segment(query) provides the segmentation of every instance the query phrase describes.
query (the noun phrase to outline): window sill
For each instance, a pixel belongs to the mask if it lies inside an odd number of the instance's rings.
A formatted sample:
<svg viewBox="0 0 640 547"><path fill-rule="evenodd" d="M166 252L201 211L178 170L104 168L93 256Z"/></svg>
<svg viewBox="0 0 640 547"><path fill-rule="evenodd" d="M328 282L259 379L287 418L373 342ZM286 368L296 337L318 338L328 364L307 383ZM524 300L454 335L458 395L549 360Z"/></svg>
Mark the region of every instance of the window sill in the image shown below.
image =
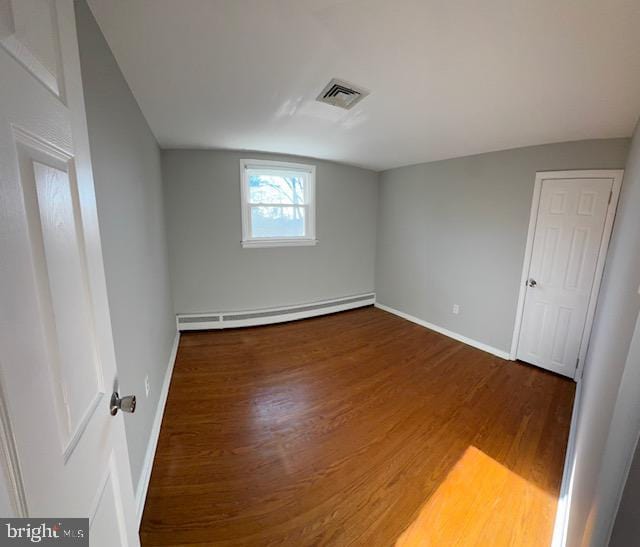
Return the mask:
<svg viewBox="0 0 640 547"><path fill-rule="evenodd" d="M242 248L256 248L279 247L302 246L314 246L318 243L318 239L284 239L276 240L278 239L266 240L253 240L241 241Z"/></svg>

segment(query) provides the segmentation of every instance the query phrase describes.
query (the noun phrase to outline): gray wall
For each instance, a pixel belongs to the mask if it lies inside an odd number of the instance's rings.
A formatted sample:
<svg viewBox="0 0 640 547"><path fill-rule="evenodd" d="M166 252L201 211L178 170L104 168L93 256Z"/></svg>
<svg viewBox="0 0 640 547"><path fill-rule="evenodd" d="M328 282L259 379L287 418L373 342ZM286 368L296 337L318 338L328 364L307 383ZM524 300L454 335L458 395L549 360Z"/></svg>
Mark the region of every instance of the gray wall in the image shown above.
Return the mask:
<svg viewBox="0 0 640 547"><path fill-rule="evenodd" d="M398 168L381 173L380 183L376 271L377 300L381 303L503 351L510 351L536 171L576 169L623 168L629 147L629 139L608 139L554 144L515 149ZM460 306L459 316L451 313L454 302Z"/></svg>
<svg viewBox="0 0 640 547"><path fill-rule="evenodd" d="M625 487L624 492L611 537L610 547L627 547L635 545L640 537L640 449L637 448L629 472L629 476Z"/></svg>
<svg viewBox="0 0 640 547"><path fill-rule="evenodd" d="M613 529L610 545L612 547L625 547L637 544L640 537L640 447L637 443L640 426L640 397L638 393L640 386L640 316L639 316L627 359L627 363L622 381L622 386L627 385L635 389L634 395L630 400L632 407L630 412L625 413L626 420L634 429L628 437L628 443L633 446L634 454L631 460L628 476ZM625 470L628 459L622 465L618 465L618 469ZM635 377L629 378L632 369ZM615 425L615 416L611 423ZM634 381L628 383L627 380Z"/></svg>
<svg viewBox="0 0 640 547"><path fill-rule="evenodd" d="M637 127L626 167L622 190L610 245L585 367L576 436L576 450L572 497L568 533L568 545L603 545L609 528L612 499L616 497L620 484L616 477L628 461L633 450L633 443L629 444L628 421L639 419L624 410L632 400L640 401L640 347L630 353L634 330L640 309L640 196L640 134ZM623 373L630 379L621 385Z"/></svg>
<svg viewBox="0 0 640 547"><path fill-rule="evenodd" d="M630 346L613 416L606 445L599 485L595 490L601 494L597 498L603 498L602 492L608 497L609 504L598 509L601 516L597 521L602 524L593 532L591 545L604 544L612 527L613 531L610 546L624 547L637 544L640 537L640 451L637 444L640 431L640 316L638 316L634 333ZM617 503L620 499L619 511L616 518ZM628 477L624 476L628 469Z"/></svg>
<svg viewBox="0 0 640 547"><path fill-rule="evenodd" d="M88 125L108 294L121 392L137 394L139 400L136 412L125 420L134 488L138 483L161 388L176 330L170 293L163 213L160 150L109 49L86 3L76 1L76 11L80 56ZM149 374L151 389L149 399L145 398L144 377Z"/></svg>
<svg viewBox="0 0 640 547"><path fill-rule="evenodd" d="M242 310L301 303L373 291L377 198L377 173L330 162L295 157L247 152L196 150L169 150L162 153L172 292L177 313ZM311 247L261 248L241 248L240 158L260 158L307 162L316 165L317 236L319 244Z"/></svg>

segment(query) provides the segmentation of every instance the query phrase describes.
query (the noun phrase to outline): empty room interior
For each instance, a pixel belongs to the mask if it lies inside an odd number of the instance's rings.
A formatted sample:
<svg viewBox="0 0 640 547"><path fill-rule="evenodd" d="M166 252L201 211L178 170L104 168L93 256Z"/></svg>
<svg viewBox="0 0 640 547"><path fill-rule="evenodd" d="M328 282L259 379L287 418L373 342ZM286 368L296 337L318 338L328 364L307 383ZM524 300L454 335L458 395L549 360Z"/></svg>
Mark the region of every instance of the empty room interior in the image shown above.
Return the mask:
<svg viewBox="0 0 640 547"><path fill-rule="evenodd" d="M632 547L640 544L640 1L636 0L459 0L0 0L0 544L52 543L99 546L475 546Z"/></svg>

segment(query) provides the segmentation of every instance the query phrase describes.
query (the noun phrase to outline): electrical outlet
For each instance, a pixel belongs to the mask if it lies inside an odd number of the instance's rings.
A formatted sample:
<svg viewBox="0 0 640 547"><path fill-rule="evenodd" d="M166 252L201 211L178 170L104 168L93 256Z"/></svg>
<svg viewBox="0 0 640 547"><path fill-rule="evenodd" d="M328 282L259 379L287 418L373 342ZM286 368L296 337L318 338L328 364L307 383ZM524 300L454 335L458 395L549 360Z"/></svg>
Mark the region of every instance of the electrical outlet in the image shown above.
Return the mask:
<svg viewBox="0 0 640 547"><path fill-rule="evenodd" d="M459 311L460 309L458 304L454 304L453 307L453 314L459 314Z"/></svg>
<svg viewBox="0 0 640 547"><path fill-rule="evenodd" d="M145 389L146 397L148 397L150 392L150 384L148 375L146 376L145 377Z"/></svg>

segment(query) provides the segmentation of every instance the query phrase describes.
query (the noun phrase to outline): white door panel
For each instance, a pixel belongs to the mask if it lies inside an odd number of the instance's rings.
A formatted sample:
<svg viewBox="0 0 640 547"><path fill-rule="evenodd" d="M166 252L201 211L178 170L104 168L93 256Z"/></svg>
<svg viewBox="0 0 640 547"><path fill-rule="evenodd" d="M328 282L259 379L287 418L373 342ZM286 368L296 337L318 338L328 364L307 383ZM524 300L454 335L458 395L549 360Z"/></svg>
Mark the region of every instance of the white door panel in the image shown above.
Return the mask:
<svg viewBox="0 0 640 547"><path fill-rule="evenodd" d="M63 84L61 70L60 42L54 1L38 0L1 0L0 5L0 43L4 48L28 69L29 73L38 79L54 93L60 97L62 96Z"/></svg>
<svg viewBox="0 0 640 547"><path fill-rule="evenodd" d="M127 544L127 525L119 500L122 494L115 469L115 464L111 461L107 473L98 490L98 495L89 514L91 524L90 529L91 547L110 547Z"/></svg>
<svg viewBox="0 0 640 547"><path fill-rule="evenodd" d="M0 397L0 411L8 428L3 443L13 443L15 459L8 468L19 499L12 503L21 517L91 517L91 545L138 545L130 472L122 414L112 418L109 412L109 396L118 383L108 309L86 127L72 0L0 0L0 245Z"/></svg>
<svg viewBox="0 0 640 547"><path fill-rule="evenodd" d="M612 177L597 178L551 178L543 180L538 209L528 279L535 281L535 286L527 286L517 355L519 359L568 376L573 376L576 368L588 313L590 300L595 278L613 184Z"/></svg>

